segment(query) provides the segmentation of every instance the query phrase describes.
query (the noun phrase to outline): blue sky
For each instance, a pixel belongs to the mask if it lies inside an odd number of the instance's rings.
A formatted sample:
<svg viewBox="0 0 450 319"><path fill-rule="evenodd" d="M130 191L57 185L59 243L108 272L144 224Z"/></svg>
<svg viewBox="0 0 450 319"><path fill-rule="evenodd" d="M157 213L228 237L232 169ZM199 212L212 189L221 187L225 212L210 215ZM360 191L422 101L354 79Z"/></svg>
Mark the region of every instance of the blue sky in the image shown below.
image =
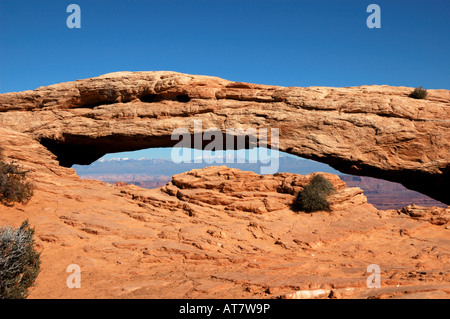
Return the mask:
<svg viewBox="0 0 450 319"><path fill-rule="evenodd" d="M393 1L365 0L276 0L203 0L68 0L0 0L0 93L30 89L61 82L90 77L116 71L166 70L217 76L231 80L288 86L350 86L372 84L450 89L449 65L450 1L398 0ZM66 27L67 7L71 2L81 6L81 29L70 29ZM367 6L373 2L381 7L381 29L370 29L366 26Z"/></svg>
<svg viewBox="0 0 450 319"><path fill-rule="evenodd" d="M0 0L0 93L26 90L56 83L91 77L115 71L141 71L162 70L216 76L230 80L287 86L352 86L372 84L450 89L449 0L423 0L303 0L117 0ZM369 29L366 24L367 6L373 2L381 7L381 29ZM69 29L66 24L68 4L79 4L81 11L81 29ZM153 154L165 157L170 150L160 150ZM142 157L141 153L134 155L129 157Z"/></svg>

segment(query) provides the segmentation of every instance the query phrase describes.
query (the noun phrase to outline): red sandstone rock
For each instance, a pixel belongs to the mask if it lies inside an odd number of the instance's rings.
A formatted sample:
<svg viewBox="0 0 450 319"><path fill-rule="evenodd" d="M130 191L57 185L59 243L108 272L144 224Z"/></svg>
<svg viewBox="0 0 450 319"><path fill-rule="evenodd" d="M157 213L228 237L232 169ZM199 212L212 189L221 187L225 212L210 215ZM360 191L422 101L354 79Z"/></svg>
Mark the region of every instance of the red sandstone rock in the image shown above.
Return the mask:
<svg viewBox="0 0 450 319"><path fill-rule="evenodd" d="M324 174L335 186L337 192L329 196L332 211L306 214L289 209L296 194L313 177L290 174L261 175L223 167L213 167L175 175L170 183L158 189L146 190L133 185L112 185L92 180L81 180L72 169L60 166L56 156L40 143L38 139L47 138L68 145L107 142L101 139L117 133L120 147L144 131L148 138L145 143L160 141L159 137L175 127L191 123L187 120L195 114L209 124L222 128L256 121L260 127L277 123L285 131L284 148L292 148L291 153L343 160L347 159L387 170L404 169L412 173L438 174L439 169L448 167L448 127L442 115L448 112L448 91L431 91L428 101L411 101L406 98L408 88L368 87L339 89L323 88L278 88L230 82L216 78L189 76L170 73L120 73L82 81L51 86L34 91L0 95L0 142L5 156L17 161L30 171L29 178L36 185L35 194L27 205L0 206L0 225L18 227L26 218L34 228L38 250L42 252L42 270L29 298L202 298L357 297L448 297L450 279L447 210L407 208L403 211L379 211L367 202L360 189L347 187L336 175ZM381 289L366 289L367 267L371 263L381 267ZM81 289L69 289L66 284L70 263L81 267ZM192 102L179 102L176 97L181 94L188 94ZM147 91L146 101L162 98L159 102L138 102Z"/></svg>

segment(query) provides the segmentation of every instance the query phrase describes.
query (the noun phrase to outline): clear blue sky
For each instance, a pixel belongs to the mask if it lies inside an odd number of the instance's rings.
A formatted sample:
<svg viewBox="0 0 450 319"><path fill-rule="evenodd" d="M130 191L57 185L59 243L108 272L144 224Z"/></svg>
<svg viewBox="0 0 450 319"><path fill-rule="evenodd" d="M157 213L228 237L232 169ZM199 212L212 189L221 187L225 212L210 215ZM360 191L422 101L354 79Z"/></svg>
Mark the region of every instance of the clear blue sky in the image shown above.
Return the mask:
<svg viewBox="0 0 450 319"><path fill-rule="evenodd" d="M288 86L350 86L373 84L450 89L449 62L450 1L446 0L369 0L278 0L274 1L262 0L88 0L0 0L0 93L33 89L40 86L96 76L115 71L134 71L165 70L216 76L231 80ZM81 29L70 29L66 27L67 7L71 2L81 6ZM381 6L381 29L368 29L366 8L371 2Z"/></svg>

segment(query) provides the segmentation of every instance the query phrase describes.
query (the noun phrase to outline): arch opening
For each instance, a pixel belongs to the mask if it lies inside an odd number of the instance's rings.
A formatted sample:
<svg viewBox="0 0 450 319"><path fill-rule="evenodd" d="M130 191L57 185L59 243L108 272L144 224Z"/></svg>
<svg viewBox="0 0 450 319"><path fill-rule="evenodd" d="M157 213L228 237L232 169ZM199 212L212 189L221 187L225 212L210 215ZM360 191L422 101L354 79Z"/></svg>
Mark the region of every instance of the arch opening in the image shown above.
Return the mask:
<svg viewBox="0 0 450 319"><path fill-rule="evenodd" d="M206 151L191 149L185 149L180 151L191 153L189 162L175 163L172 158L174 148L150 148L136 151L107 154L89 165L74 165L73 167L81 178L94 179L113 184L120 183L132 184L144 188L155 188L163 186L171 180L172 176L195 169L199 169L211 166L219 166L224 165L228 167L260 173L262 165L267 165L268 157L276 155L269 150L262 151L263 158L255 158L260 152L259 148L242 150ZM370 203L378 209L400 209L411 204L423 206L433 206L446 207L446 205L425 195L408 189L400 184L370 177L344 174L326 164L278 151L279 163L278 172L283 172L306 175L315 172L324 172L338 175L350 187L360 187Z"/></svg>
<svg viewBox="0 0 450 319"><path fill-rule="evenodd" d="M138 135L112 134L101 137L91 138L85 135L64 134L60 139L43 138L39 141L55 155L62 166L71 167L75 164L80 165L88 165L100 159L107 154L142 150L152 148L168 148L177 146L180 140L174 139L169 135ZM281 149L289 154L329 165L333 169L337 171L342 175L350 175L364 177L361 181L370 178L379 179L400 184L405 188L422 194L433 199L432 203L441 206L450 202L446 186L449 182L444 179L450 174L450 168L443 172L441 179L435 175L428 175L417 171L413 172L404 170L394 171L385 171L361 162L353 162L330 156L322 157L302 154L291 148ZM226 149L230 150L245 149L251 149L258 146L247 135L244 144L238 142L239 136L222 134L223 140L218 145L224 146L214 149L219 150ZM195 134L190 133L189 136L191 143L188 147L203 150L211 143L211 139L204 139L203 133ZM232 147L227 144L227 140L233 140ZM352 182L357 184L357 180L353 178ZM194 142L201 141L199 145Z"/></svg>

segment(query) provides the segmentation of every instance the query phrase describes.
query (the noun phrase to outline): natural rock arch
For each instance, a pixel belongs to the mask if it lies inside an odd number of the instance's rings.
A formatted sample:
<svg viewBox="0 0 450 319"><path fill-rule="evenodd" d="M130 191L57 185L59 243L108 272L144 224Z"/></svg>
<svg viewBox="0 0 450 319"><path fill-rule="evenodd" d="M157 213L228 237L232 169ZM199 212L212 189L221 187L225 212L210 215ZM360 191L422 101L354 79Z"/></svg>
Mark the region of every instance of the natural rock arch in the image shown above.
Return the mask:
<svg viewBox="0 0 450 319"><path fill-rule="evenodd" d="M61 164L69 167L73 164L89 164L106 153L135 150L152 147L170 147L178 143L170 138L175 129L183 127L192 131L194 120L202 120L203 128L217 128L225 133L227 128L278 128L280 135L280 150L306 158L326 163L344 173L371 176L401 183L407 187L449 204L450 146L450 90L430 90L427 100L415 100L408 97L412 89L404 87L368 86L341 88L315 87L282 87L233 82L214 77L190 75L173 72L117 72L94 78L52 85L34 90L0 95L0 123L6 128L27 134L39 141L57 156Z"/></svg>

